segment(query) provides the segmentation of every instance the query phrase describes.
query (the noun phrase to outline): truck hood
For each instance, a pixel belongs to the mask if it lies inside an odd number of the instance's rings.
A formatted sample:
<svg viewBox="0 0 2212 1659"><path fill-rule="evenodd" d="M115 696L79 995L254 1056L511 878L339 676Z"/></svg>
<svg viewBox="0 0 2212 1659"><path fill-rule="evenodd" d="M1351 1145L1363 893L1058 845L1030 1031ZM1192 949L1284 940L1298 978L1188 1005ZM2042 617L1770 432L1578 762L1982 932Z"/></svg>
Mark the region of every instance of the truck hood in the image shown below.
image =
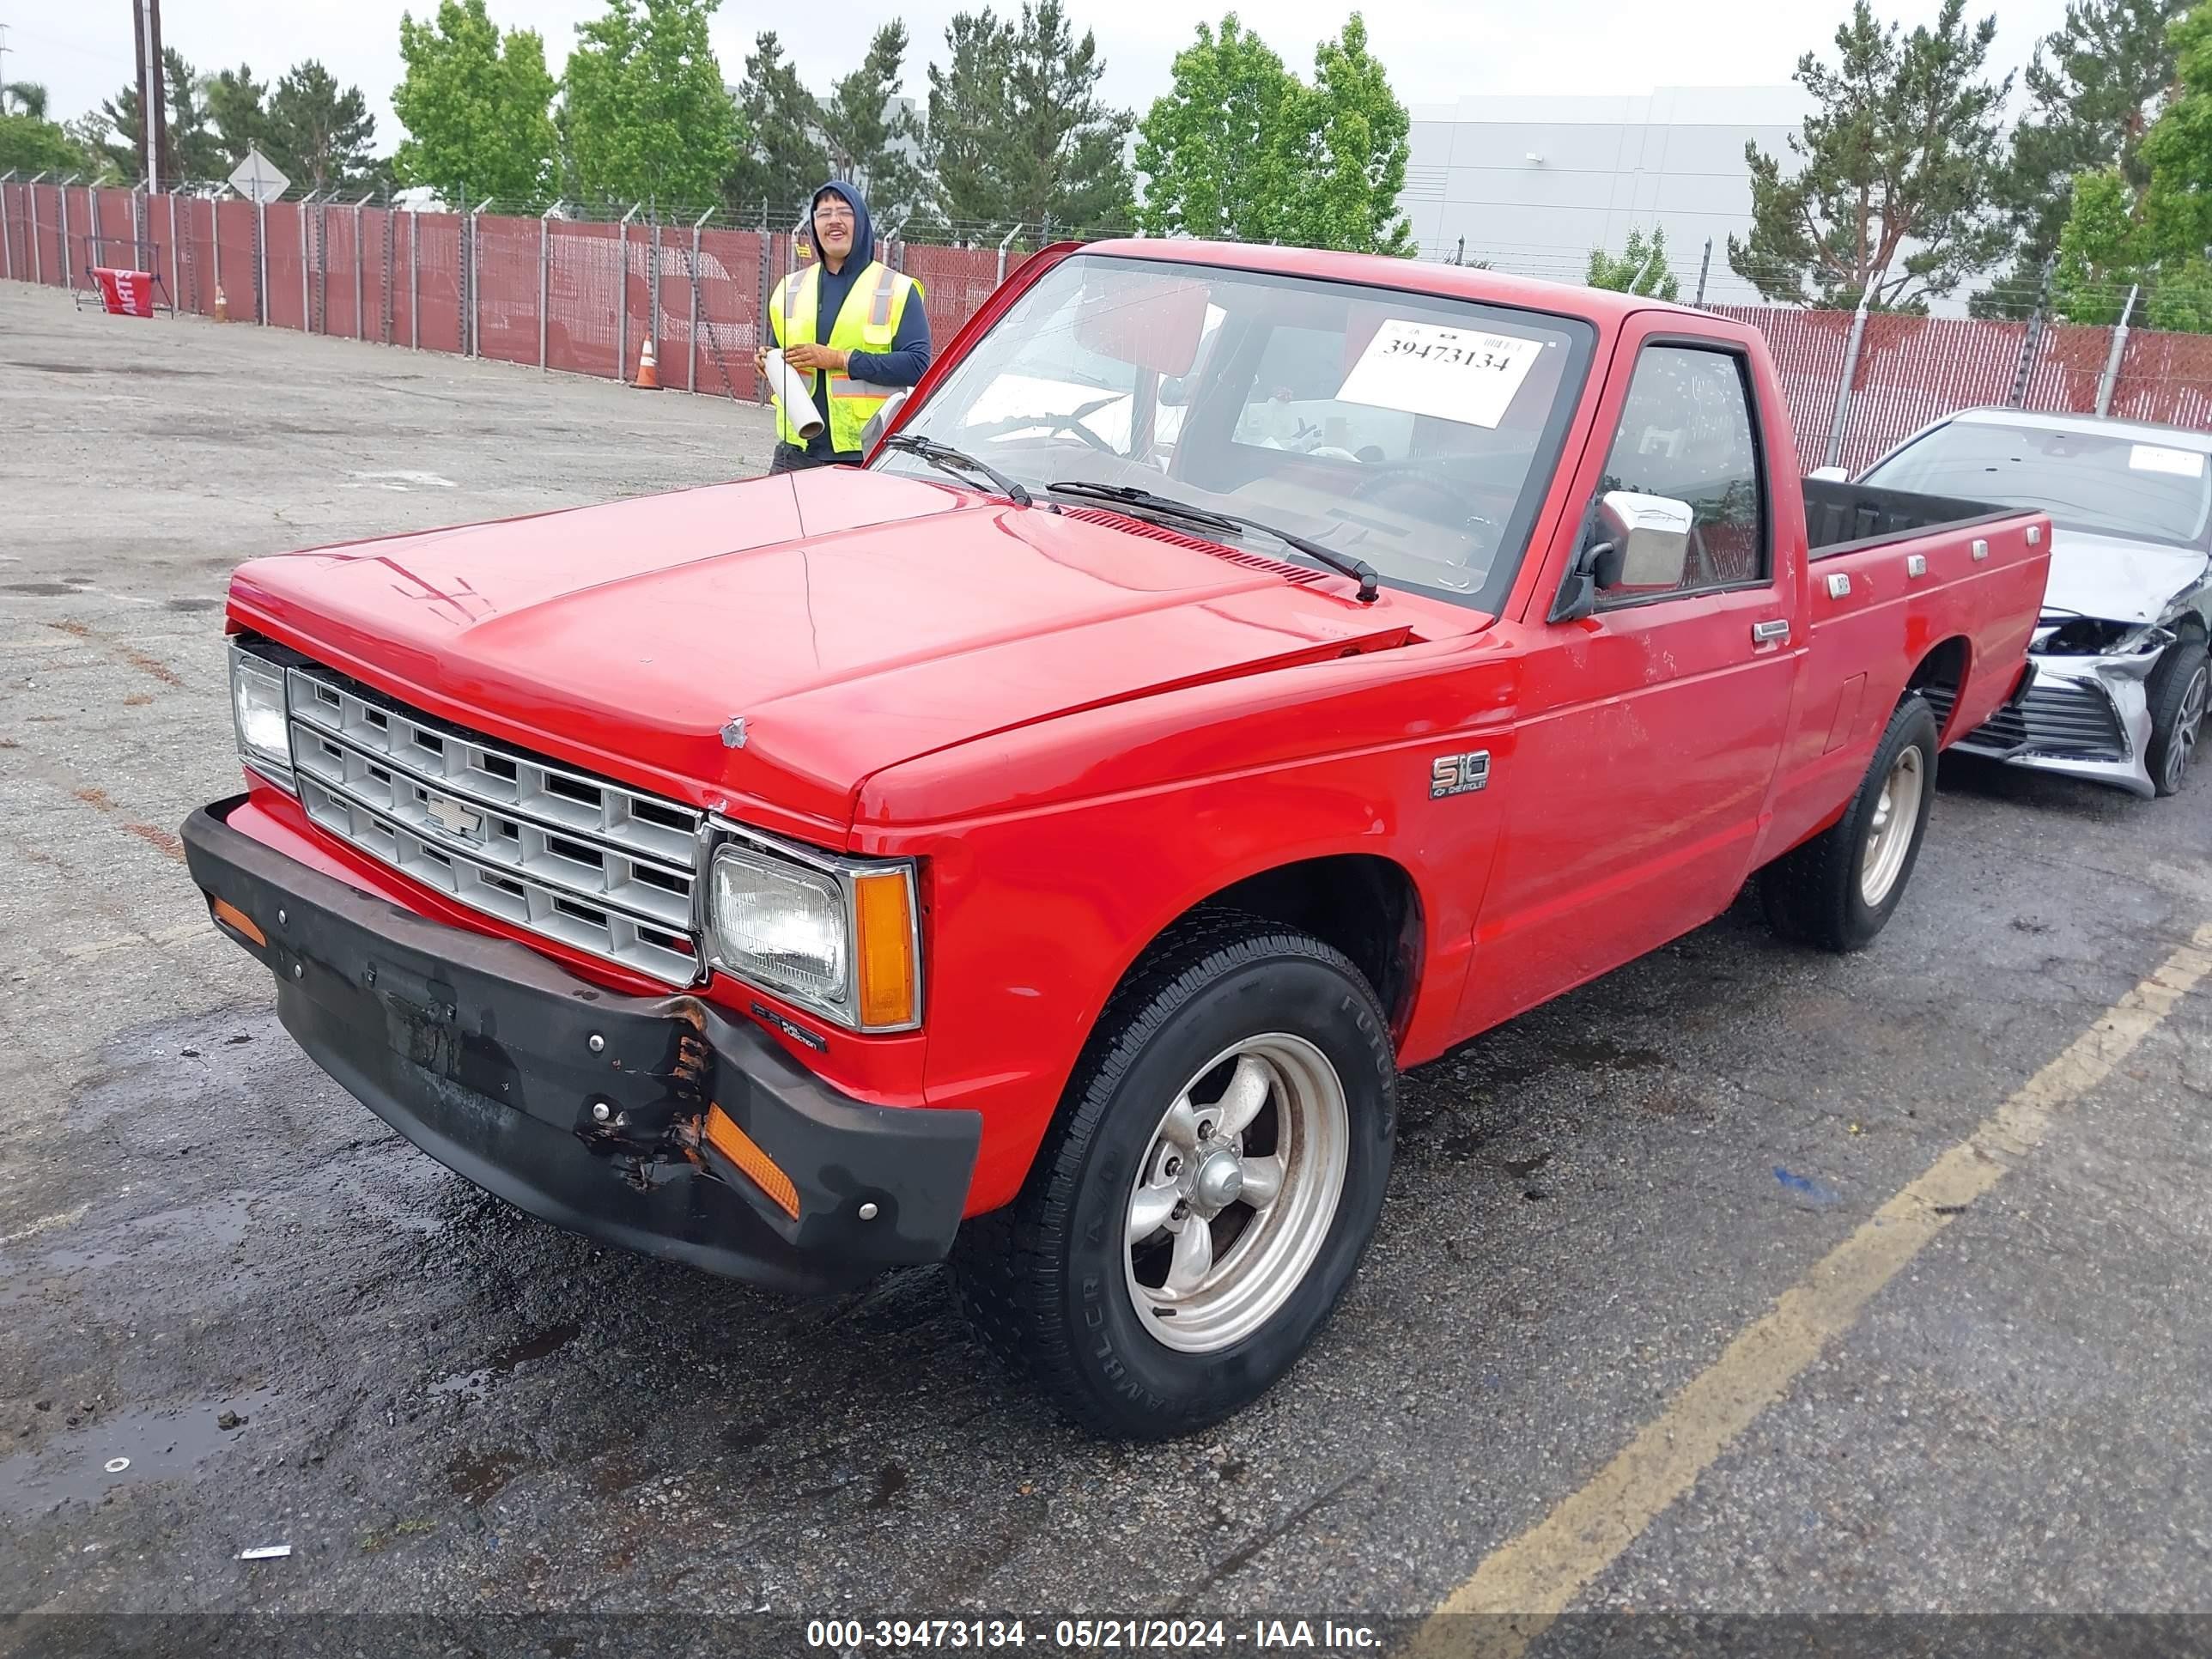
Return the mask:
<svg viewBox="0 0 2212 1659"><path fill-rule="evenodd" d="M2192 550L2081 532L2054 530L2045 604L2046 610L2068 611L2100 619L2132 623L2154 623L2167 613L2178 596L2205 579L2207 555Z"/></svg>
<svg viewBox="0 0 2212 1659"><path fill-rule="evenodd" d="M1056 714L1200 682L1405 642L1412 614L1432 622L1432 608L1396 595L1360 606L1340 579L1240 553L1226 555L1158 528L1095 511L1024 509L927 482L846 469L824 469L538 516L337 546L251 562L234 575L230 605L235 620L444 717L615 777L799 835L844 834L860 783L884 766Z"/></svg>

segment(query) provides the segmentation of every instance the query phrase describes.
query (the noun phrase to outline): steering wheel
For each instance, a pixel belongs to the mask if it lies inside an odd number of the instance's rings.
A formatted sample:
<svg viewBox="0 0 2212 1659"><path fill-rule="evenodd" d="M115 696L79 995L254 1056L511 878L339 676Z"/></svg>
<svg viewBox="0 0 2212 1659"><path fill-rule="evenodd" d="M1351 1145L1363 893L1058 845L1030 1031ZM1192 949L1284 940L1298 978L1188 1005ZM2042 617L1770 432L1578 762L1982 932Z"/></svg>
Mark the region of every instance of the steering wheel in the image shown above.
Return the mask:
<svg viewBox="0 0 2212 1659"><path fill-rule="evenodd" d="M1468 508L1465 495L1439 481L1395 468L1386 471L1377 470L1354 484L1350 493L1353 501L1374 500L1398 506L1436 520L1440 526L1460 525L1478 534L1493 551L1504 538L1503 525L1486 514Z"/></svg>
<svg viewBox="0 0 2212 1659"><path fill-rule="evenodd" d="M1087 416L1118 400L1118 393L1085 405L1070 416L1044 415L1010 416L987 426L968 428L981 436L993 436L1042 427L1052 431L1071 433L1095 451L1118 459L1122 459L1111 445L1083 422Z"/></svg>

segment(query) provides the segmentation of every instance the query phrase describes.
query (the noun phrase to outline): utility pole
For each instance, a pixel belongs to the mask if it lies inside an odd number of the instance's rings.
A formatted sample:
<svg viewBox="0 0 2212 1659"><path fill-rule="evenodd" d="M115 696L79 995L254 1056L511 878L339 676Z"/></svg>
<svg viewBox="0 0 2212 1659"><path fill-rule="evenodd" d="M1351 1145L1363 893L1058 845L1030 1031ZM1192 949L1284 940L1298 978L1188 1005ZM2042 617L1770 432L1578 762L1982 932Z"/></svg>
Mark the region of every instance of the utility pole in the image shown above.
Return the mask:
<svg viewBox="0 0 2212 1659"><path fill-rule="evenodd" d="M145 169L150 191L159 191L165 178L167 146L165 88L158 0L132 0L138 72Z"/></svg>
<svg viewBox="0 0 2212 1659"><path fill-rule="evenodd" d="M6 37L10 26L5 23L0 23L0 87L8 84L4 64L4 61L9 49L6 44Z"/></svg>

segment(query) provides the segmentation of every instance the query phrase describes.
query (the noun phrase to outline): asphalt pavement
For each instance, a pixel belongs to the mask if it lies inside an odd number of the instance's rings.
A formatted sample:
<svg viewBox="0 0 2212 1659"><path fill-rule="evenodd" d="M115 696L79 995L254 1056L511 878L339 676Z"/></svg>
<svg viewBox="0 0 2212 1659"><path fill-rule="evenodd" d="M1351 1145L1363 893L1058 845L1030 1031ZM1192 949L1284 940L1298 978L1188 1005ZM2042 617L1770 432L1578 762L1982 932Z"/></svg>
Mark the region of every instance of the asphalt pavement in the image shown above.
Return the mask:
<svg viewBox="0 0 2212 1659"><path fill-rule="evenodd" d="M1381 1236L1318 1348L1255 1409L1198 1440L1141 1449L1091 1442L1054 1419L967 1334L935 1268L795 1304L602 1248L523 1216L418 1154L305 1060L275 1022L266 972L210 930L173 833L192 806L238 788L220 633L225 574L241 559L309 544L718 481L763 471L771 434L754 408L249 327L79 314L58 294L0 287L0 1613L952 1613L1420 1615L1482 1582L1486 1562L1541 1560L1558 1607L1742 1613L2212 1613L2211 991L2190 953L2211 947L2212 781L2162 803L1947 758L1930 836L1902 909L1872 951L1837 959L1776 943L1748 907L1414 1073ZM1744 1334L1875 1234L1893 1198L1960 1146L2000 1169L1787 1367L1738 1374ZM1623 1449L1694 1440L1692 1402L1734 1388L1757 1395L1672 1487L1658 1490ZM1978 1127L2024 1098L2047 1107L2024 1142L1976 1153Z"/></svg>

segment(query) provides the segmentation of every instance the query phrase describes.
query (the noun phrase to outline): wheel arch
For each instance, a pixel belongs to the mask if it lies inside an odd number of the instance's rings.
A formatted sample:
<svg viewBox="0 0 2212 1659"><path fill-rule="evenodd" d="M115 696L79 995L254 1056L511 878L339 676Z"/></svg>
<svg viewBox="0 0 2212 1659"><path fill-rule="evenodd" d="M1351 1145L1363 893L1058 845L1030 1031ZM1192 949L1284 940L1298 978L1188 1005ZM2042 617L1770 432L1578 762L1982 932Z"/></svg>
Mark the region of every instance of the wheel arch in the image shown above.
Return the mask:
<svg viewBox="0 0 2212 1659"><path fill-rule="evenodd" d="M1933 644L1923 653L1909 676L1900 697L1921 692L1934 693L1928 699L1937 714L1939 748L1957 735L1951 730L1961 691L1967 683L1972 664L1972 646L1966 636L1954 635Z"/></svg>

